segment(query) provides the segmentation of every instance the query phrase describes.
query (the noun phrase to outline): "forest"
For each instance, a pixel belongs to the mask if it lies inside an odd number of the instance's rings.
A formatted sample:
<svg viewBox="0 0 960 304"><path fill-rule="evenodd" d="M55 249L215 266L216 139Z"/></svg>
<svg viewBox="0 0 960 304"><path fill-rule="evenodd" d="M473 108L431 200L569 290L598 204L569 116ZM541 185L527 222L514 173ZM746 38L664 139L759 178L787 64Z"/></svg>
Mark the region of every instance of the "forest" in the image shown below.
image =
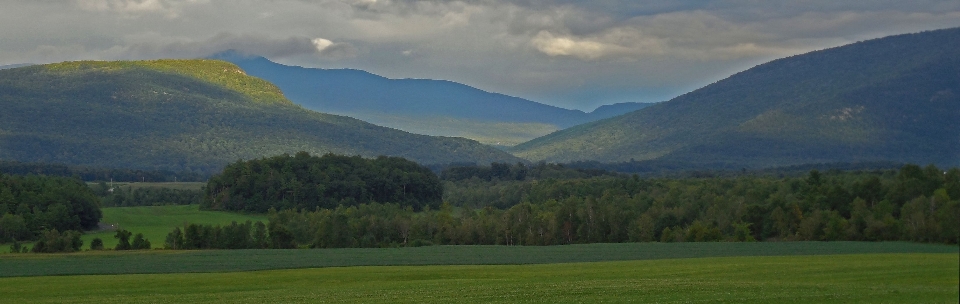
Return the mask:
<svg viewBox="0 0 960 304"><path fill-rule="evenodd" d="M33 240L52 231L53 233L73 231L77 232L96 228L102 216L98 198L90 188L80 180L62 177L33 175L19 176L0 174L0 243L15 241Z"/></svg>
<svg viewBox="0 0 960 304"><path fill-rule="evenodd" d="M444 172L446 192L443 204L436 208L428 206L419 211L401 204L372 202L326 208L270 208L268 224L234 224L229 227L209 226L187 227L194 232L173 231L168 238L168 248L317 248L495 244L502 245L549 245L608 242L815 241L906 241L956 244L960 238L960 170L955 168L944 171L934 166L906 165L897 170L851 171L811 171L805 175L789 177L750 175L733 177L641 179L637 176L603 175L586 178L532 178L535 166L496 164L489 167L451 169ZM540 170L571 173L577 170L554 165Z"/></svg>
<svg viewBox="0 0 960 304"><path fill-rule="evenodd" d="M319 208L334 208L340 205L351 206L376 202L401 204L417 210L439 206L443 194L442 185L437 176L427 168L416 163L399 157L378 157L374 159L366 159L359 156L342 156L331 154L312 156L306 152L299 152L292 156L285 154L268 158L238 162L228 165L221 174L213 176L208 182L200 209L265 213L270 209L284 210L289 209L313 210Z"/></svg>
<svg viewBox="0 0 960 304"><path fill-rule="evenodd" d="M489 166L463 165L446 168L438 175L423 166L399 157L366 158L330 154L315 156L305 152L233 163L211 179L202 191L148 188L108 191L105 183L89 185L75 178L32 175L0 175L0 242L40 240L39 252L72 251L79 232L97 227L101 206L121 206L200 203L203 209L268 214L268 222L246 222L220 226L187 224L172 231L163 244L170 249L313 248L418 246L441 244L553 245L583 243L738 241L906 241L957 244L960 237L960 168L942 169L935 166L904 165L898 169L840 170L815 170L796 175L797 168L716 174L692 174L686 177L646 177L558 164L493 163Z"/></svg>

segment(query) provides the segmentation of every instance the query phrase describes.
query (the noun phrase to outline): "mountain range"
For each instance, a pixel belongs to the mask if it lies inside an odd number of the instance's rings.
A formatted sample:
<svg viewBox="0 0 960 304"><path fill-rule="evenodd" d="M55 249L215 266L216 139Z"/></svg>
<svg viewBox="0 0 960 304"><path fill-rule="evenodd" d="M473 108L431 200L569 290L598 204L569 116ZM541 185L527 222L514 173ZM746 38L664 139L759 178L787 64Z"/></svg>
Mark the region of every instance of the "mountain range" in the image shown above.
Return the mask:
<svg viewBox="0 0 960 304"><path fill-rule="evenodd" d="M781 166L810 163L888 161L960 166L960 47L960 29L955 28L875 39L776 60L754 67L702 88L639 111L562 130L513 147L509 151L528 160L559 162L581 161L619 162L654 160L700 164L733 164L748 167Z"/></svg>
<svg viewBox="0 0 960 304"><path fill-rule="evenodd" d="M315 154L332 153L373 157L380 155L400 156L425 164L442 164L454 162L516 162L521 160L504 152L468 139L419 135L371 124L352 118L321 113L305 109L288 100L277 87L261 79L249 76L236 65L220 60L157 60L153 61L84 61L30 66L0 70L0 155L0 159L25 162L41 162L116 168L157 169L213 173L232 161L305 151Z"/></svg>
<svg viewBox="0 0 960 304"><path fill-rule="evenodd" d="M547 105L524 99L485 91L452 81L421 79L390 79L364 71L348 69L321 69L282 65L258 56L248 56L235 51L228 51L210 57L232 62L251 75L264 79L278 86L289 99L295 103L316 111L352 117L376 124L419 134L464 137L492 145L511 146L561 129L588 122L619 115L646 107L649 103L624 103L603 106L590 113Z"/></svg>
<svg viewBox="0 0 960 304"><path fill-rule="evenodd" d="M221 60L85 61L0 68L0 160L54 163L115 168L152 169L213 173L232 161L305 151L315 154L332 153L372 157L380 155L401 156L424 164L475 163L534 161L563 162L585 161L610 163L642 161L682 164L684 168L733 167L752 168L840 162L883 162L931 164L948 167L960 165L960 47L960 28L879 38L780 59L757 66L665 102L650 105L630 103L605 106L588 113L554 107L446 81L410 79L389 79L358 70L329 70L284 66L262 58L228 53L218 55L237 64ZM411 133L448 133L464 137L464 130L486 143L508 146L540 133L550 134L505 149L511 154L466 138L419 135ZM325 107L330 112L353 115L389 126L382 127L354 118L317 112L309 107Z"/></svg>

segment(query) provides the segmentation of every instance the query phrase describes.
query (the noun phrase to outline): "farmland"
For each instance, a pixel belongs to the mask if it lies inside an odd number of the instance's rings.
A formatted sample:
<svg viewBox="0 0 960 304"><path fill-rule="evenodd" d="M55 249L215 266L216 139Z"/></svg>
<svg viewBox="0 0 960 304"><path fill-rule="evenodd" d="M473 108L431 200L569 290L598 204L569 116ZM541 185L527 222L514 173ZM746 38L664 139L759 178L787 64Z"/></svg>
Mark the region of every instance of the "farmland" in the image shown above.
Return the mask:
<svg viewBox="0 0 960 304"><path fill-rule="evenodd" d="M189 223L211 225L221 225L228 224L233 221L242 222L249 220L266 222L266 215L249 215L237 213L214 211L200 211L198 205L183 205L181 206L153 206L131 207L114 207L102 209L101 230L89 232L82 237L84 244L83 248L86 249L94 238L101 238L104 242L105 248L113 248L119 241L113 237L116 229L123 229L136 233L143 233L146 239L150 240L154 248L161 248L166 235L175 227L182 226ZM9 252L9 246L0 246L0 253Z"/></svg>
<svg viewBox="0 0 960 304"><path fill-rule="evenodd" d="M12 254L0 255L0 277L20 276L131 274L149 274L195 272L225 272L304 268L367 266L483 265L545 264L690 258L770 256L871 254L888 253L921 253L957 255L960 250L957 246L895 242L812 242L754 243L703 242L699 243L647 243L585 244L554 246L442 246L387 248L365 248L268 250L210 250L188 251L159 250L134 252L112 251L91 251L69 254Z"/></svg>
<svg viewBox="0 0 960 304"><path fill-rule="evenodd" d="M700 301L758 303L780 302L787 303L914 302L933 303L956 302L958 294L958 261L956 253L941 254L873 254L794 256L731 257L524 265L485 265L344 267L220 273L143 274L119 275L21 277L0 279L0 292L6 301L18 303L177 302L203 303L216 302L251 303L276 302L501 302L655 302L668 303Z"/></svg>

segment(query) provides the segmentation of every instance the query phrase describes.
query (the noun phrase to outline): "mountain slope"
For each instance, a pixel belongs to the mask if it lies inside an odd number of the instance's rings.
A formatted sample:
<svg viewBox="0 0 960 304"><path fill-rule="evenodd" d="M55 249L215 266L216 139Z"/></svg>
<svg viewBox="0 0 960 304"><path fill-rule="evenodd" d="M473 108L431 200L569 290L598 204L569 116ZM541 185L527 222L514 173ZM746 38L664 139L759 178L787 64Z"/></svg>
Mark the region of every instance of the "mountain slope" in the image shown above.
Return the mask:
<svg viewBox="0 0 960 304"><path fill-rule="evenodd" d="M594 121L613 117L632 112L654 105L654 103L626 102L622 103L618 103L600 106L588 114L588 121Z"/></svg>
<svg viewBox="0 0 960 304"><path fill-rule="evenodd" d="M233 62L252 75L265 79L277 85L291 101L313 110L353 117L373 123L421 134L466 137L490 144L513 145L561 129L589 121L621 114L637 109L644 104L629 103L603 109L604 114L594 115L575 110L565 109L538 103L524 99L480 90L463 84L447 81L419 79L389 79L360 70L303 68L278 64L261 57L244 56L235 52L227 52L211 57Z"/></svg>
<svg viewBox="0 0 960 304"><path fill-rule="evenodd" d="M215 60L157 60L159 61L75 62L0 70L0 127L0 159L28 162L44 162L105 167L186 170L210 173L233 161L301 151L369 156L385 155L400 156L423 163L517 161L513 156L466 139L423 136L377 126L351 118L314 112L293 104L282 95L277 87L261 79L248 76L234 64Z"/></svg>
<svg viewBox="0 0 960 304"><path fill-rule="evenodd" d="M610 162L657 159L695 163L732 163L747 166L785 165L823 162L890 161L960 165L960 88L960 32L958 28L876 39L777 60L758 66L671 100L640 111L560 131L517 146L511 150L517 155L532 160L566 161L591 160Z"/></svg>

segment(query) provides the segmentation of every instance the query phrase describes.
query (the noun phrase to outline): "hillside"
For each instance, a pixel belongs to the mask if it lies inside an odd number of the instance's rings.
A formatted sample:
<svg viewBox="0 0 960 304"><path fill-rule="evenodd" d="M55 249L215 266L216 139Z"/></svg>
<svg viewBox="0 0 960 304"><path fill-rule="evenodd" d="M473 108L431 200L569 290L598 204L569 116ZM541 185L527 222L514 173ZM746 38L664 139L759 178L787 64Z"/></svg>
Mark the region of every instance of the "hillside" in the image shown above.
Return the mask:
<svg viewBox="0 0 960 304"><path fill-rule="evenodd" d="M601 111L592 113L560 108L506 95L488 92L455 82L423 79L390 79L359 70L341 69L320 69L281 65L261 57L247 56L234 52L226 52L211 57L233 62L252 75L265 79L277 85L291 101L312 110L357 118L369 122L419 134L463 137L494 145L514 145L565 128L586 122L618 115L641 108L649 104L635 103L626 103L603 107Z"/></svg>
<svg viewBox="0 0 960 304"><path fill-rule="evenodd" d="M40 162L115 168L159 169L213 173L232 161L305 151L315 154L333 153L371 157L381 155L400 156L423 163L517 161L515 157L467 139L423 136L377 126L351 118L309 111L288 101L277 87L263 80L249 76L235 65L218 60L157 60L159 61L73 62L0 70L0 127L0 159L27 162Z"/></svg>
<svg viewBox="0 0 960 304"><path fill-rule="evenodd" d="M564 161L587 160L614 162L634 160L658 160L708 164L722 163L749 166L780 166L806 163L887 161L960 166L960 90L960 33L960 29L947 29L871 40L776 60L739 73L705 87L640 111L560 131L514 147L514 154L530 160Z"/></svg>

